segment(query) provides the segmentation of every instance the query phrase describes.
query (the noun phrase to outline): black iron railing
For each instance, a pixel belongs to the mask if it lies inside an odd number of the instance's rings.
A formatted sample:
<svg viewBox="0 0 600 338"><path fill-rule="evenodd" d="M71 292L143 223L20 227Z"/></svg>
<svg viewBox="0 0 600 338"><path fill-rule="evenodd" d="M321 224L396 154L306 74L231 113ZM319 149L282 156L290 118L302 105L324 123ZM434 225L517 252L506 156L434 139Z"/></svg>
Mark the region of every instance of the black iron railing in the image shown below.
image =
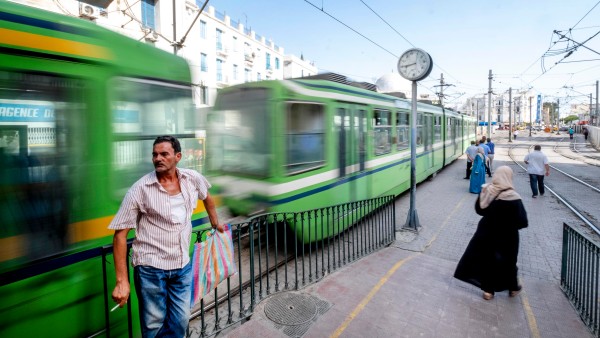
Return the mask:
<svg viewBox="0 0 600 338"><path fill-rule="evenodd" d="M563 223L563 239L562 256L561 279L561 288L579 314L583 321L593 333L596 337L600 337L599 290L600 268L600 248L596 243L584 235L574 229L565 223Z"/></svg>
<svg viewBox="0 0 600 338"><path fill-rule="evenodd" d="M203 337L212 336L233 325L244 321L252 315L256 305L262 300L276 292L298 290L320 280L337 269L388 245L395 241L395 209L393 195L302 212L271 213L254 217L244 222L231 225L233 239L238 268L238 274L229 278L224 284L207 295L193 311L188 332L189 337ZM198 238L202 238L202 233L198 233Z"/></svg>

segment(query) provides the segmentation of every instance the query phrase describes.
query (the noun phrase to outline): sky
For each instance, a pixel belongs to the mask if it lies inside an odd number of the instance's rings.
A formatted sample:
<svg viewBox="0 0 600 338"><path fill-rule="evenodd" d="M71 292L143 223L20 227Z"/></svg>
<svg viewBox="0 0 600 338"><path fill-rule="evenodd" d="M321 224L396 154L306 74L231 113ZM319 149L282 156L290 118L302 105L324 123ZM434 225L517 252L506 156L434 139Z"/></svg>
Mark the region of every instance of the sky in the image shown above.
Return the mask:
<svg viewBox="0 0 600 338"><path fill-rule="evenodd" d="M589 93L596 99L596 81L600 80L600 0L427 0L412 1L402 0L211 0L209 5L284 48L285 53L300 56L315 63L320 72L333 72L345 75L353 80L375 83L378 78L391 72L397 72L397 60L403 52L414 47L421 48L430 54L435 64L431 76L419 82L419 93L439 93L441 73L449 86L444 86L445 102L449 107L458 106L469 97L488 93L490 69L493 75L492 90L496 95L513 89L513 94L530 88L544 97L544 101L561 101L561 113L567 111L570 103L589 103ZM560 37L555 30L565 37Z"/></svg>

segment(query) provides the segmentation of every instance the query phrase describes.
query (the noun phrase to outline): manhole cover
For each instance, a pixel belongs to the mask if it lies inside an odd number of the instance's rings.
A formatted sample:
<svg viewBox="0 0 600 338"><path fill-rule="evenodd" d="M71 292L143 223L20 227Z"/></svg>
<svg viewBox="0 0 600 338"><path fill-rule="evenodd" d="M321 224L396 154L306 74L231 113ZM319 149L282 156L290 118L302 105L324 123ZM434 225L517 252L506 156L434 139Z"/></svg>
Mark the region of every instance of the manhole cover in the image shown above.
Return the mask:
<svg viewBox="0 0 600 338"><path fill-rule="evenodd" d="M275 295L268 300L264 308L265 313L268 318L274 322L284 325L298 325L303 324L313 319L317 314L317 305L310 296L289 292Z"/></svg>

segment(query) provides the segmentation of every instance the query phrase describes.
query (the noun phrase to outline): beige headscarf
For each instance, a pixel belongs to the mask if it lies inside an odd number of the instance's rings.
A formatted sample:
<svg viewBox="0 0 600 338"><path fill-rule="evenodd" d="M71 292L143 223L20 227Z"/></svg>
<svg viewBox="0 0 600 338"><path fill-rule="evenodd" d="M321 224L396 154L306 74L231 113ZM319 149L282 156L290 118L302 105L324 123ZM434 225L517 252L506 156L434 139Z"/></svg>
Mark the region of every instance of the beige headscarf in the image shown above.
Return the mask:
<svg viewBox="0 0 600 338"><path fill-rule="evenodd" d="M483 209L487 208L492 201L496 199L505 200L507 201L521 199L521 197L514 189L512 180L513 172L511 168L507 166L501 166L495 170L491 183L482 185L482 190L479 197L479 203L481 208Z"/></svg>

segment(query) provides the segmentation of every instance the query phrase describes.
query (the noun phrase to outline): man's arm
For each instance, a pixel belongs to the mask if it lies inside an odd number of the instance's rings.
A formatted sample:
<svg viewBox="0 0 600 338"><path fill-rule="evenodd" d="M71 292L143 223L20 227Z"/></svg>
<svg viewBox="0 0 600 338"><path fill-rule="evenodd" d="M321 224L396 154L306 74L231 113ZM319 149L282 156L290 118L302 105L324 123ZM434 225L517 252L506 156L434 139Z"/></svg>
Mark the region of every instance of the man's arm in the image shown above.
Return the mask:
<svg viewBox="0 0 600 338"><path fill-rule="evenodd" d="M224 230L223 226L219 224L217 213L214 201L208 192L207 191L207 195L203 202L209 218L211 224L213 228L218 230L219 232L223 232Z"/></svg>
<svg viewBox="0 0 600 338"><path fill-rule="evenodd" d="M126 304L130 294L130 286L127 269L127 236L130 229L122 229L116 230L113 238L114 262L115 266L116 284L112 294L112 299L122 307Z"/></svg>
<svg viewBox="0 0 600 338"><path fill-rule="evenodd" d="M550 175L550 169L549 164L545 164L545 168L546 170L545 175L548 176Z"/></svg>

